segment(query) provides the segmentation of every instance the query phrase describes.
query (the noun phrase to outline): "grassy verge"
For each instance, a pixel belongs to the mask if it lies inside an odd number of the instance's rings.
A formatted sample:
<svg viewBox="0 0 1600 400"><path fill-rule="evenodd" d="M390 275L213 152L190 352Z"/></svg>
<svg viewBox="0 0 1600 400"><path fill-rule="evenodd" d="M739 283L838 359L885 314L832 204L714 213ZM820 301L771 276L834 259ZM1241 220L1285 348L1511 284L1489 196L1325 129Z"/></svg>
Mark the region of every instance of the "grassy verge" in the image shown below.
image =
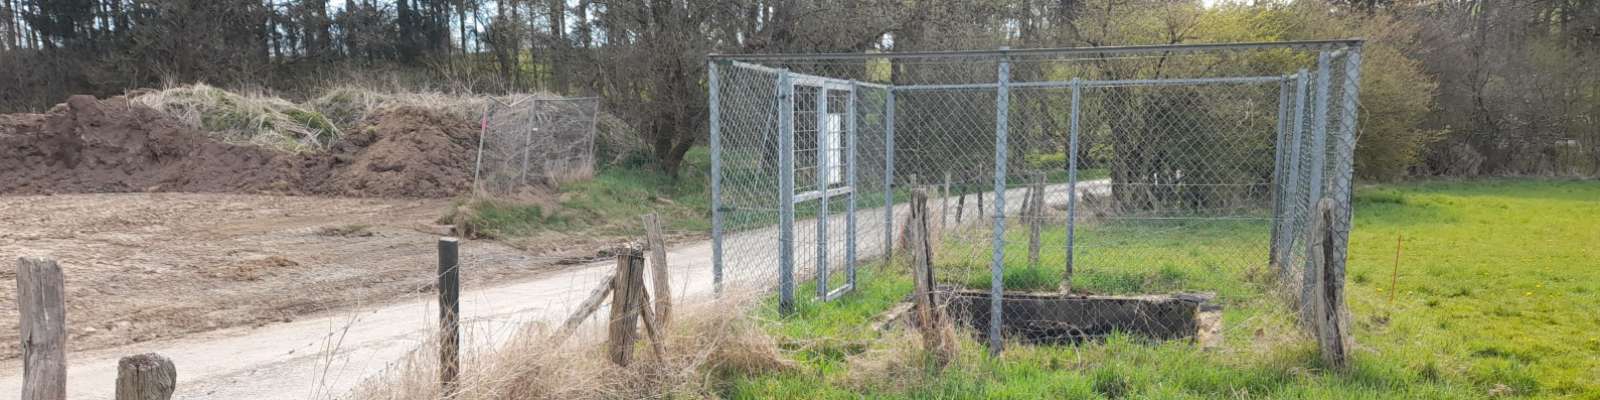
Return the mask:
<svg viewBox="0 0 1600 400"><path fill-rule="evenodd" d="M639 235L644 233L638 216L652 212L660 214L667 232L706 234L709 230L709 189L704 171L708 170L709 155L704 148L695 148L686 157L683 174L676 179L643 167L612 167L601 170L593 179L563 185L551 202L522 202L488 199L460 200L441 220L455 221L459 214L469 226L482 236L505 239L524 237L546 232L561 232L572 233L579 230L598 235Z"/></svg>
<svg viewBox="0 0 1600 400"><path fill-rule="evenodd" d="M1349 295L1359 347L1352 371L1325 372L1309 342L1298 335L1291 316L1261 282L1265 280L1247 261L1264 257L1267 226L1246 221L1107 224L1081 229L1076 287L1103 293L1201 290L1218 292L1224 311L1224 345L1207 351L1181 343L1146 344L1124 337L1082 346L1013 346L999 359L987 359L980 345L968 342L954 365L938 370L903 350L917 346L891 334L880 336L865 329L872 317L905 296L910 287L902 266L872 266L861 276L861 289L833 303L820 304L801 297L794 315L779 319L768 306L758 313L802 367L797 371L741 377L725 385L723 396L734 398L1389 398L1596 398L1600 390L1600 322L1591 313L1600 303L1600 185L1591 182L1487 181L1458 183L1429 183L1362 188L1357 197L1355 229L1351 238ZM938 263L947 280L977 286L987 284L985 243L946 241ZM1019 282L1050 288L1060 274L1055 261L1028 268L1025 237L1009 236L1006 262ZM1389 288L1398 234L1406 235L1395 292ZM1058 261L1065 250L1045 248L1041 259Z"/></svg>

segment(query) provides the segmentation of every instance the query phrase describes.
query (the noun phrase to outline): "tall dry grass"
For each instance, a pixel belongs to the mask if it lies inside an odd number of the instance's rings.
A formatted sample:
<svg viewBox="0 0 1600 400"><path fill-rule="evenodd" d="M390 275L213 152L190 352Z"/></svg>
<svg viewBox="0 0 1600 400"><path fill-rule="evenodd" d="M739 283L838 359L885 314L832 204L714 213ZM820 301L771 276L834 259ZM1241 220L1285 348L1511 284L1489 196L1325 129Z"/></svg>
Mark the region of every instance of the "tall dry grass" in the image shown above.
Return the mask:
<svg viewBox="0 0 1600 400"><path fill-rule="evenodd" d="M630 366L620 367L610 363L605 350L603 326L590 326L560 344L548 338L550 330L540 324L530 324L505 346L490 351L468 354L464 362L455 400L562 399L715 398L715 385L729 374L754 374L792 369L795 365L781 354L777 341L765 332L749 311L755 301L735 301L727 297L713 302L687 305L675 310L676 317L664 334L665 358L657 359L648 348L648 338L641 338ZM436 348L420 348L389 373L362 384L350 399L433 400L441 398Z"/></svg>
<svg viewBox="0 0 1600 400"><path fill-rule="evenodd" d="M321 150L340 136L339 128L320 113L277 97L255 92L233 92L199 83L143 92L130 97L130 101L150 107L173 117L189 127L210 133L229 143L251 144L288 152Z"/></svg>

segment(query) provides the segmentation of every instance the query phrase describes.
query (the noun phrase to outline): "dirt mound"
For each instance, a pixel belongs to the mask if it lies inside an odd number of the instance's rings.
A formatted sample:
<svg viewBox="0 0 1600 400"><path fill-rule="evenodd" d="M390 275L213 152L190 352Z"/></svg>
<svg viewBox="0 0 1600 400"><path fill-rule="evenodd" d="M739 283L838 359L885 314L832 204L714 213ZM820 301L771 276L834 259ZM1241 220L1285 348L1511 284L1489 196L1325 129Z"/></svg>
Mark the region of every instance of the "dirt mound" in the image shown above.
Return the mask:
<svg viewBox="0 0 1600 400"><path fill-rule="evenodd" d="M75 96L46 114L11 115L0 119L0 194L154 191L316 194L364 197L446 197L463 192L471 183L469 172L477 133L469 121L424 109L402 108L374 116L367 127L325 153L305 154L282 153L253 146L222 143L164 114L119 97L102 100L89 96Z"/></svg>
<svg viewBox="0 0 1600 400"><path fill-rule="evenodd" d="M359 196L410 197L447 197L464 192L472 181L471 170L476 148L476 129L471 122L443 113L415 107L402 107L380 112L369 118L370 125L362 131L349 134L333 149L336 159L349 162L338 170L327 192L331 194Z"/></svg>

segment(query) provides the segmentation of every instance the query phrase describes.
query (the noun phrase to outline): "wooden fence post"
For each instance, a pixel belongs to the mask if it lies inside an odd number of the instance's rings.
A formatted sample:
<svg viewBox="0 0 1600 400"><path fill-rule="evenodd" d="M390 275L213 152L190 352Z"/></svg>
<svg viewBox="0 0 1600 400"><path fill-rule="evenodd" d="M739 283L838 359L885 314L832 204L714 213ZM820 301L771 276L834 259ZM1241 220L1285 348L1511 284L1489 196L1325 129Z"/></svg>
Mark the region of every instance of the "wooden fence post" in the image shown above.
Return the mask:
<svg viewBox="0 0 1600 400"><path fill-rule="evenodd" d="M1345 274L1342 255L1335 253L1336 247L1332 242L1337 234L1335 220L1337 207L1332 199L1325 198L1318 202L1313 219L1312 266L1308 273L1307 283L1311 285L1309 297L1304 303L1308 309L1306 313L1311 319L1309 325L1317 339L1322 357L1325 363L1336 369L1347 368L1352 345L1348 330L1349 321L1343 289Z"/></svg>
<svg viewBox="0 0 1600 400"><path fill-rule="evenodd" d="M635 342L642 300L640 295L643 289L643 267L644 261L640 249L624 248L617 251L617 270L614 282L608 327L608 353L612 362L620 366L625 366L630 363Z"/></svg>
<svg viewBox="0 0 1600 400"><path fill-rule="evenodd" d="M115 400L169 400L175 391L176 377L175 367L170 359L155 353L148 353L123 357L119 360L115 394Z"/></svg>
<svg viewBox="0 0 1600 400"><path fill-rule="evenodd" d="M934 355L937 363L942 366L954 357L956 351L954 331L942 307L937 304L937 299L933 291L935 287L932 267L933 253L930 237L929 223L930 219L926 191L920 188L913 191L911 207L910 230L910 245L911 259L915 282L913 302L916 310L916 324L923 338L925 350Z"/></svg>
<svg viewBox="0 0 1600 400"><path fill-rule="evenodd" d="M440 382L443 395L448 398L454 396L458 387L459 365L459 289L458 238L446 237L438 240L438 263L437 286L440 324L439 354L440 360Z"/></svg>
<svg viewBox="0 0 1600 400"><path fill-rule="evenodd" d="M654 293L654 314L659 325L655 328L663 330L670 324L671 314L671 295L666 245L663 236L658 215L653 213L642 216L647 233L647 242L651 252L649 261L652 277L652 286Z"/></svg>
<svg viewBox="0 0 1600 400"><path fill-rule="evenodd" d="M20 399L25 400L64 400L66 372L65 351L66 340L64 298L64 274L55 260L25 257L18 260L17 280L23 360L23 381Z"/></svg>
<svg viewBox="0 0 1600 400"><path fill-rule="evenodd" d="M951 174L948 170L944 172L943 179L943 184L941 192L941 208L939 230L940 232L944 232L949 222L949 201L951 182Z"/></svg>
<svg viewBox="0 0 1600 400"><path fill-rule="evenodd" d="M1029 243L1028 264L1030 268L1040 266L1041 235L1044 216L1044 202L1045 178L1043 174L1039 174L1028 191L1029 199L1026 204L1029 206L1024 212L1028 219L1029 231Z"/></svg>

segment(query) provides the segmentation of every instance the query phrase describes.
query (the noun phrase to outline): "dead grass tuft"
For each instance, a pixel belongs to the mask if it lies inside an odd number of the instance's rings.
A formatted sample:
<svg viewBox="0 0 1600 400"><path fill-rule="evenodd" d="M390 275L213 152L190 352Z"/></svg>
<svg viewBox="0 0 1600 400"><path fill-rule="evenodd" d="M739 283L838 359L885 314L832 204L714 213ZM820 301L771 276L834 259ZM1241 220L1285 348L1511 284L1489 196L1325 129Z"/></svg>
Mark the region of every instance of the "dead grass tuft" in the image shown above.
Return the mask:
<svg viewBox="0 0 1600 400"><path fill-rule="evenodd" d="M554 399L715 398L717 378L733 374L753 374L794 369L796 365L782 355L775 341L749 316L748 303L725 299L717 302L680 307L666 335L666 358L658 360L647 349L647 339L641 339L632 366L617 367L606 358L602 327L590 327L561 344L553 343L542 326L529 326L506 346L495 351L472 355L465 362L458 400ZM436 399L441 398L437 381L435 349L419 349L392 373L365 384L356 391L355 399Z"/></svg>
<svg viewBox="0 0 1600 400"><path fill-rule="evenodd" d="M235 93L200 83L189 85L176 86L134 94L130 100L170 115L189 127L219 135L222 140L233 143L251 144L288 152L321 150L339 137L340 131L329 119L319 113L277 97L256 93Z"/></svg>

